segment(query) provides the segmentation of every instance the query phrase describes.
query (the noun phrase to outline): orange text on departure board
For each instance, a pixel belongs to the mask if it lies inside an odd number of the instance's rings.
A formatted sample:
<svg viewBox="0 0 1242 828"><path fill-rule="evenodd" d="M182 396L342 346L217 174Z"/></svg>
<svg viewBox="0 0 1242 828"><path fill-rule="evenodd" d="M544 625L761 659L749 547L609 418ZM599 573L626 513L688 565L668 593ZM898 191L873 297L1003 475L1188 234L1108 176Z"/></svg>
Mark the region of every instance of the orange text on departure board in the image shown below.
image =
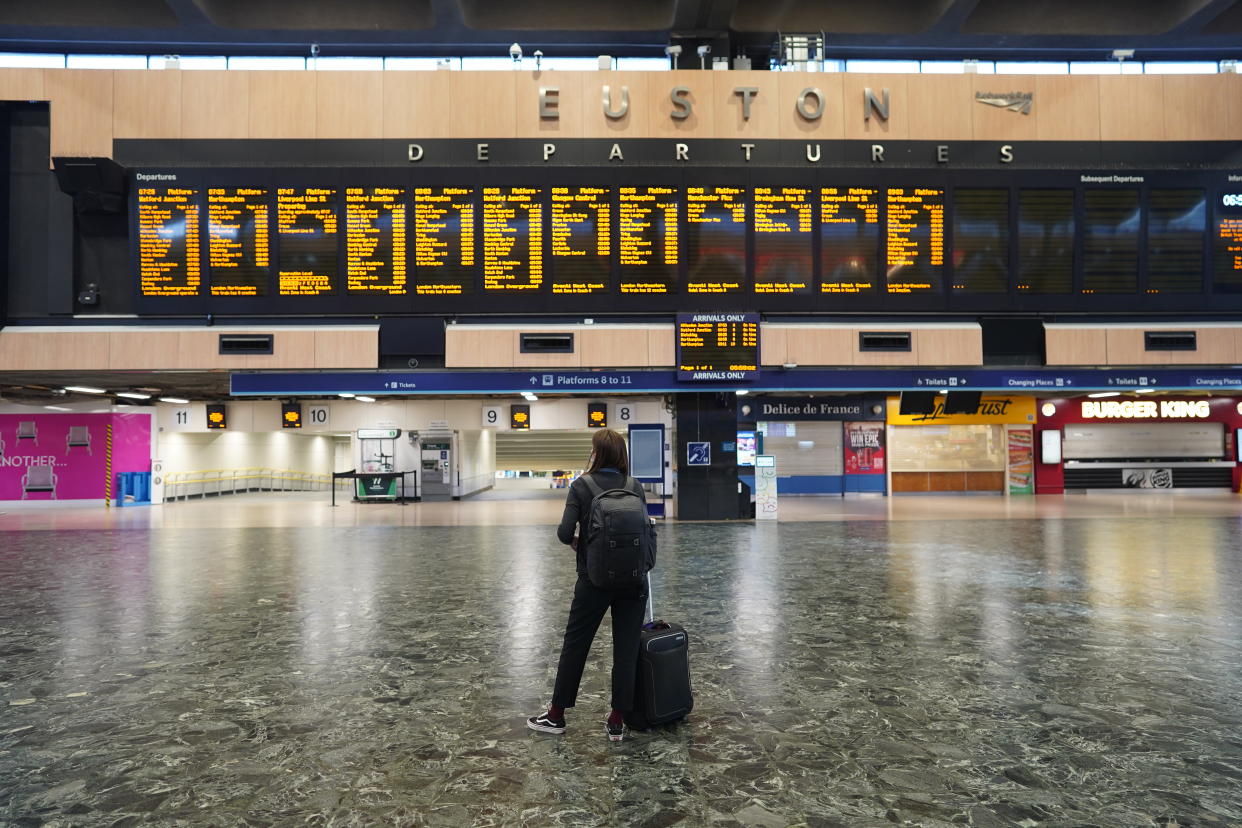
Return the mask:
<svg viewBox="0 0 1242 828"><path fill-rule="evenodd" d="M459 295L467 292L475 260L475 210L473 189L464 187L415 187L414 192L414 252L417 271L415 293L421 295Z"/></svg>
<svg viewBox="0 0 1242 828"><path fill-rule="evenodd" d="M178 187L145 187L138 190L137 199L139 242L139 270L141 295L154 297L175 296L198 296L201 286L201 260L200 256L198 192L194 189Z"/></svg>
<svg viewBox="0 0 1242 828"><path fill-rule="evenodd" d="M211 294L216 295L262 295L266 293L267 269L270 265L271 243L266 189L260 188L208 188L208 258L211 277Z"/></svg>
<svg viewBox="0 0 1242 828"><path fill-rule="evenodd" d="M642 268L654 265L675 268L679 262L679 244L677 189L670 187L623 187L619 188L619 209L618 246L621 268ZM621 293L667 293L671 290L668 281L657 281L637 275L633 275L621 281Z"/></svg>
<svg viewBox="0 0 1242 828"><path fill-rule="evenodd" d="M345 189L346 221L346 268L347 290L353 292L405 295L407 280L407 209L402 188L390 187L351 187Z"/></svg>

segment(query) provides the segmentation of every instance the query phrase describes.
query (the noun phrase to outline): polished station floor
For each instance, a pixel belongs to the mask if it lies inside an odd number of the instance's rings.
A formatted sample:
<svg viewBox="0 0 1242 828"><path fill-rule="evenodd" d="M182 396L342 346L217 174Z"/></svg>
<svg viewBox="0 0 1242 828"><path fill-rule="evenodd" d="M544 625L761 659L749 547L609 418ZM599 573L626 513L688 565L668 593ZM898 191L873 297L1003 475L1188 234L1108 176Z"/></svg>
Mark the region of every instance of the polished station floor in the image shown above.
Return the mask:
<svg viewBox="0 0 1242 828"><path fill-rule="evenodd" d="M551 501L327 507L322 497L265 495L117 510L18 508L0 516L0 825L398 825L1219 826L1242 826L1242 502L1237 497L1191 498L901 498L799 505L779 523L665 524L655 582L658 612L690 630L696 709L685 723L611 744L604 735L611 635L604 622L565 736L532 733L523 721L548 702L572 583L572 558L551 534L560 504Z"/></svg>

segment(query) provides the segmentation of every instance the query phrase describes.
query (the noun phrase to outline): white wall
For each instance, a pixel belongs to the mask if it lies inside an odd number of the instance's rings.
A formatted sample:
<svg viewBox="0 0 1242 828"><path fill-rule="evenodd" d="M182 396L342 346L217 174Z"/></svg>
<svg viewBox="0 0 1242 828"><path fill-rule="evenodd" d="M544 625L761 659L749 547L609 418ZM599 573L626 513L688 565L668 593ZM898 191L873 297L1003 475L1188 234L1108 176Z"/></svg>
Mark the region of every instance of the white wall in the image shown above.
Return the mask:
<svg viewBox="0 0 1242 828"><path fill-rule="evenodd" d="M460 491L456 493L462 497L487 488L494 484L496 466L494 434L490 429L461 429L458 442L459 450Z"/></svg>
<svg viewBox="0 0 1242 828"><path fill-rule="evenodd" d="M232 469L259 468L326 474L334 471L335 451L333 439L327 435L307 435L291 431L257 432L234 431L230 429L222 432L196 433L175 432L161 434L159 452L167 473Z"/></svg>

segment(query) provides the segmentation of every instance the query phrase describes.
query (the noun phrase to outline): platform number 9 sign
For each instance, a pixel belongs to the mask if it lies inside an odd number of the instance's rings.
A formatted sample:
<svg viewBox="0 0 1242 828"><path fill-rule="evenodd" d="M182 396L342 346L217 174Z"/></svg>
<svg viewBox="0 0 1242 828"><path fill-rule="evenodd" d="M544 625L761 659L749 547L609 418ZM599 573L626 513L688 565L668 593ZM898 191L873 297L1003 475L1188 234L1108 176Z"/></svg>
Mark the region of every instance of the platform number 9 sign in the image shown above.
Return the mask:
<svg viewBox="0 0 1242 828"><path fill-rule="evenodd" d="M501 406L483 406L482 411L482 424L485 428L490 427L495 428L504 426L506 414Z"/></svg>

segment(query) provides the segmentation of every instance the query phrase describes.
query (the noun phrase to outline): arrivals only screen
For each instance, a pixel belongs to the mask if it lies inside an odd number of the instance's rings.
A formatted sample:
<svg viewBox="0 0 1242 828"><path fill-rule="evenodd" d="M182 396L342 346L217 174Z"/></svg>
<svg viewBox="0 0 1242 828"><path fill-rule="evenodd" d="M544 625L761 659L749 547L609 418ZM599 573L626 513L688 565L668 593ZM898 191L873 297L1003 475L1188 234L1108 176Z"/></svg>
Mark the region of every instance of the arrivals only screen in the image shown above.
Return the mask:
<svg viewBox="0 0 1242 828"><path fill-rule="evenodd" d="M1061 170L982 171L818 169L799 174L787 169L493 169L182 169L136 173L130 195L131 260L140 314L312 313L674 313L689 305L705 312L778 312L986 310L1193 309L1205 295L1242 295L1242 192L1217 170L1171 171L1130 176L1094 176Z"/></svg>
<svg viewBox="0 0 1242 828"><path fill-rule="evenodd" d="M759 313L697 313L699 314L678 314L676 328L678 379L691 381L752 380L757 377L759 354Z"/></svg>

